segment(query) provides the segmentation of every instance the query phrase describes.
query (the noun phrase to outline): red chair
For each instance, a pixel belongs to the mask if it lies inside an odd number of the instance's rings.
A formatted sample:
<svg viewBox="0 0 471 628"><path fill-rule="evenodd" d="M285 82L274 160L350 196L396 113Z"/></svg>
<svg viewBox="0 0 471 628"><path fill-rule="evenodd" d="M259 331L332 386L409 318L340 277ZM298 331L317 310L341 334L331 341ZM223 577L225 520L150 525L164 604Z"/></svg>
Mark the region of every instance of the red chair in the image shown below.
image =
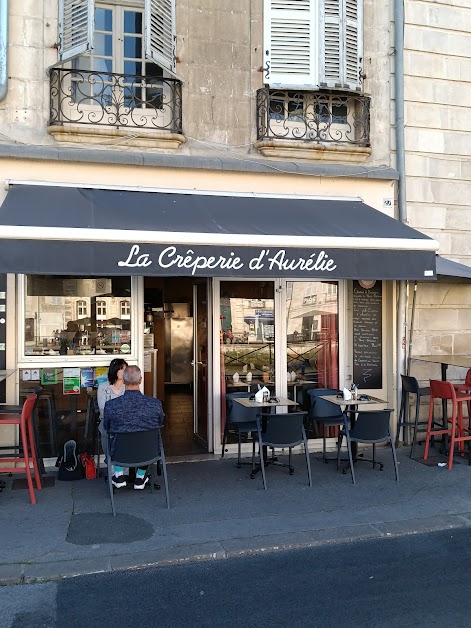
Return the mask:
<svg viewBox="0 0 471 628"><path fill-rule="evenodd" d="M440 435L448 435L450 438L449 446L448 469L452 469L455 444L459 444L471 440L471 432L470 417L463 416L463 404L468 404L471 400L471 393L456 392L452 383L446 381L436 380L430 380L430 401L428 421L424 453L424 460L427 460L428 456L430 437ZM451 401L451 416L447 420L448 425L438 429L433 427L434 400L439 399L446 402ZM463 425L466 418L468 422L468 426Z"/></svg>
<svg viewBox="0 0 471 628"><path fill-rule="evenodd" d="M454 384L455 392L471 393L471 367L467 372L465 379L464 384Z"/></svg>
<svg viewBox="0 0 471 628"><path fill-rule="evenodd" d="M33 464L35 484L37 489L42 489L41 478L39 472L32 422L32 415L37 396L33 394L26 399L23 405L21 415L9 414L0 414L0 425L19 425L20 429L21 449L22 455L11 457L0 458L0 462L14 464L15 466L0 468L0 473L25 473L27 478L29 493L32 504L36 504L32 475L30 465ZM17 466L19 462L22 466Z"/></svg>

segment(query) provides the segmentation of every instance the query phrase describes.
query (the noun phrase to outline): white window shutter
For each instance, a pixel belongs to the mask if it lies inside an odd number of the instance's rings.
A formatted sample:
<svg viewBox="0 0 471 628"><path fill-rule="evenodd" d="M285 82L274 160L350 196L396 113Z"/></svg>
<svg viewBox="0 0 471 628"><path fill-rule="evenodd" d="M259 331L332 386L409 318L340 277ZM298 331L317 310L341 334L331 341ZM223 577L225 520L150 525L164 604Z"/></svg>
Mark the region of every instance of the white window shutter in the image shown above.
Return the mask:
<svg viewBox="0 0 471 628"><path fill-rule="evenodd" d="M59 0L59 37L58 48L59 62L61 63L85 53L93 48L94 18L94 14L95 4L94 0Z"/></svg>
<svg viewBox="0 0 471 628"><path fill-rule="evenodd" d="M145 0L145 49L147 58L173 74L175 73L176 65L176 52L175 48L176 38L175 11L175 0Z"/></svg>
<svg viewBox="0 0 471 628"><path fill-rule="evenodd" d="M320 78L319 80L321 87L355 90L361 90L362 34L362 0L322 0L321 15Z"/></svg>
<svg viewBox="0 0 471 628"><path fill-rule="evenodd" d="M363 70L362 65L363 59L362 30L363 19L362 4L362 0L345 0L345 71L344 82L349 89L361 91L362 87L362 78Z"/></svg>
<svg viewBox="0 0 471 628"><path fill-rule="evenodd" d="M273 87L297 87L312 88L317 87L318 74L317 57L318 46L317 41L317 0L264 0L264 43L263 70L264 82Z"/></svg>

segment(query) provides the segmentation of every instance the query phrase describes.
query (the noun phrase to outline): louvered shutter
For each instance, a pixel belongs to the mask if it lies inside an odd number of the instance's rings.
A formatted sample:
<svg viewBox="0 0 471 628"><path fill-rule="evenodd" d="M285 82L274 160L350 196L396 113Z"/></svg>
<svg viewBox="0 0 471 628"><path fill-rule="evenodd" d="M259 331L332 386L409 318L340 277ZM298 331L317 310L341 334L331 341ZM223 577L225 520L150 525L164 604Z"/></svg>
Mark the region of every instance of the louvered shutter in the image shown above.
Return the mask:
<svg viewBox="0 0 471 628"><path fill-rule="evenodd" d="M62 63L86 52L93 48L94 19L94 0L59 0L59 39L58 46L59 62Z"/></svg>
<svg viewBox="0 0 471 628"><path fill-rule="evenodd" d="M344 81L348 88L352 90L362 90L362 76L363 72L362 65L363 58L362 43L362 0L345 0L345 70Z"/></svg>
<svg viewBox="0 0 471 628"><path fill-rule="evenodd" d="M318 74L317 65L317 0L265 0L264 5L264 82L274 87L300 87L311 88L316 87Z"/></svg>
<svg viewBox="0 0 471 628"><path fill-rule="evenodd" d="M355 90L361 90L362 26L362 0L322 0L321 14L320 79L320 87Z"/></svg>
<svg viewBox="0 0 471 628"><path fill-rule="evenodd" d="M173 74L175 73L176 56L175 45L176 40L175 17L175 0L145 0L145 42L146 58L147 58Z"/></svg>

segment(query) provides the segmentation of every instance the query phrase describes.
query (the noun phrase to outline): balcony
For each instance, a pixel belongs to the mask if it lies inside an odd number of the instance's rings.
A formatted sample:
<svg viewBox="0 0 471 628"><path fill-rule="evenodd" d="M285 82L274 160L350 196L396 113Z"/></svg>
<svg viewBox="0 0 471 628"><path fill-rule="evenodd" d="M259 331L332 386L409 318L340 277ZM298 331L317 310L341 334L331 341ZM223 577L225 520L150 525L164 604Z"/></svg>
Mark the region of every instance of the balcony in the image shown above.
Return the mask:
<svg viewBox="0 0 471 628"><path fill-rule="evenodd" d="M331 161L344 161L360 163L370 155L370 98L354 94L326 92L279 90L264 88L257 91L257 149L266 156L293 157Z"/></svg>
<svg viewBox="0 0 471 628"><path fill-rule="evenodd" d="M182 84L178 79L111 73L99 73L94 71L59 68L52 68L50 72L50 107L49 132L59 141L85 141L99 144L106 137L125 137L127 145L163 148L177 148L185 139L182 133Z"/></svg>

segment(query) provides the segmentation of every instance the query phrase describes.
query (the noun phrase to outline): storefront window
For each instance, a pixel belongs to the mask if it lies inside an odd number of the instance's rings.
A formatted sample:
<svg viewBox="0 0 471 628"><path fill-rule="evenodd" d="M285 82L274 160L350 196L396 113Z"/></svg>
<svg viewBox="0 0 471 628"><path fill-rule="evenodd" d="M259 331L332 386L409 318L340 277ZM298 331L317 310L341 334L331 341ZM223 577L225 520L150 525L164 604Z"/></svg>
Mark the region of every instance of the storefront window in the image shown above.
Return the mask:
<svg viewBox="0 0 471 628"><path fill-rule="evenodd" d="M226 393L256 391L259 386L267 386L273 393L275 389L275 356L274 352L275 334L274 305L274 289L273 282L249 282L236 281L232 282L221 282L220 293L220 329L222 402L221 415L223 422L226 414Z"/></svg>
<svg viewBox="0 0 471 628"><path fill-rule="evenodd" d="M314 387L338 389L338 282L304 281L288 282L286 310L287 314L287 369L288 389L295 388L302 392L303 388Z"/></svg>
<svg viewBox="0 0 471 628"><path fill-rule="evenodd" d="M25 279L25 321L24 352L25 356L38 355L75 355L131 353L131 277L95 278L60 276L28 275Z"/></svg>

